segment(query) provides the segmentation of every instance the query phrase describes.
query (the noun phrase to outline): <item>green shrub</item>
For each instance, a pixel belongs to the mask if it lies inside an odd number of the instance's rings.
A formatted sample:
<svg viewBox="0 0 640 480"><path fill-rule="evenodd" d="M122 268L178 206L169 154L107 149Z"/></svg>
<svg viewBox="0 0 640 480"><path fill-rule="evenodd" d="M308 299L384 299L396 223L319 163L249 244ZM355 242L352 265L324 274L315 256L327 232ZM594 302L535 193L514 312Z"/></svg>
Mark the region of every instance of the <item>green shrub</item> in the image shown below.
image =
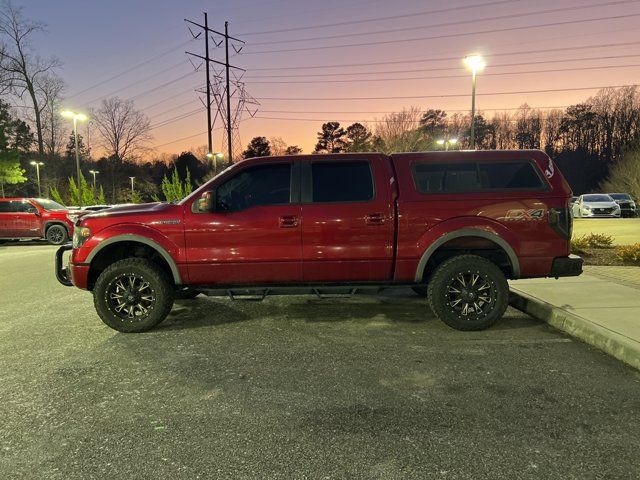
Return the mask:
<svg viewBox="0 0 640 480"><path fill-rule="evenodd" d="M625 262L631 263L640 264L640 242L632 245L620 246L616 248L616 256L621 260Z"/></svg>
<svg viewBox="0 0 640 480"><path fill-rule="evenodd" d="M571 252L576 253L585 253L586 249L590 246L586 236L582 235L583 236L572 238L571 241Z"/></svg>
<svg viewBox="0 0 640 480"><path fill-rule="evenodd" d="M597 234L591 233L585 237L588 244L590 248L611 248L613 241L613 237L609 235L601 234Z"/></svg>

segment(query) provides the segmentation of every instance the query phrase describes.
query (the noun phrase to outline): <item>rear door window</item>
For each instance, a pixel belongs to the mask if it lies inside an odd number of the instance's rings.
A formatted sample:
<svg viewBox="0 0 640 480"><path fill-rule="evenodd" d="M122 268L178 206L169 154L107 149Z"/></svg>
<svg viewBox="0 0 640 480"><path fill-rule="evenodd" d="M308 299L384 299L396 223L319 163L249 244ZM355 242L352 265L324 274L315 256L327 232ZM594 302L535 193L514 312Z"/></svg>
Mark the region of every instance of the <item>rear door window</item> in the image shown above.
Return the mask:
<svg viewBox="0 0 640 480"><path fill-rule="evenodd" d="M374 199L374 190L373 179L370 165L368 161L323 161L311 163L312 187L312 199L313 203L358 202L366 202Z"/></svg>

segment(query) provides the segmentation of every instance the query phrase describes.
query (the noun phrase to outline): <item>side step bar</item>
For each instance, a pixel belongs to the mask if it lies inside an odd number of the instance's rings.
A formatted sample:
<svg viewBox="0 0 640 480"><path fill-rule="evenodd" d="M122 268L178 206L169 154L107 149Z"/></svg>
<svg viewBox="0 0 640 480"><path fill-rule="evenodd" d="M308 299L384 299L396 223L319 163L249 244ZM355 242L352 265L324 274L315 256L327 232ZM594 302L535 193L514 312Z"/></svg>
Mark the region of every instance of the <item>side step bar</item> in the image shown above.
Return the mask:
<svg viewBox="0 0 640 480"><path fill-rule="evenodd" d="M208 296L225 296L232 300L257 301L261 301L268 296L279 295L313 295L320 299L347 298L356 295L376 295L383 289L405 288L417 285L414 283L406 284L367 284L357 285L353 284L343 285L302 285L298 286L294 285L280 286L257 286L243 287L239 286L229 287L191 287L199 292Z"/></svg>

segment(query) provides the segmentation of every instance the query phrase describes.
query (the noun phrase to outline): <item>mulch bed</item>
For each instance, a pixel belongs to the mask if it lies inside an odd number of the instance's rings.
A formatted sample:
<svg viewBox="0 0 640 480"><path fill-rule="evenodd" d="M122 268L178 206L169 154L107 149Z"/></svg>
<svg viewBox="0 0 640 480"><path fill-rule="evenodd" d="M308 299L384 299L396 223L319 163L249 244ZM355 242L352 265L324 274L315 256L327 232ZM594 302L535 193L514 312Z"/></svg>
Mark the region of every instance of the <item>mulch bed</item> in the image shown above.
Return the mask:
<svg viewBox="0 0 640 480"><path fill-rule="evenodd" d="M617 257L614 248L588 248L581 252L576 254L582 257L585 265L602 266L638 266L638 263L626 262Z"/></svg>

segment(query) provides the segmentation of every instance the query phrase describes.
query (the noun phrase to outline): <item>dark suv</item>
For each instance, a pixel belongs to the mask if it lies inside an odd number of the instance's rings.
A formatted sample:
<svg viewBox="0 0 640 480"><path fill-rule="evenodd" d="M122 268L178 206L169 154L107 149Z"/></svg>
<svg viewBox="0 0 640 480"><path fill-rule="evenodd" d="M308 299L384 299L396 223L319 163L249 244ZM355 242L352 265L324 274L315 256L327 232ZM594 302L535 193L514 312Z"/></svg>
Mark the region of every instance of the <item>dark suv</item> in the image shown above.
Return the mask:
<svg viewBox="0 0 640 480"><path fill-rule="evenodd" d="M31 239L46 238L50 244L59 245L66 243L73 236L73 224L78 217L86 212L73 211L58 203L49 199L35 198L0 198L0 241L11 239Z"/></svg>
<svg viewBox="0 0 640 480"><path fill-rule="evenodd" d="M636 204L632 197L627 193L611 193L607 195L609 195L620 207L622 217L636 217L637 212L636 208Z"/></svg>

